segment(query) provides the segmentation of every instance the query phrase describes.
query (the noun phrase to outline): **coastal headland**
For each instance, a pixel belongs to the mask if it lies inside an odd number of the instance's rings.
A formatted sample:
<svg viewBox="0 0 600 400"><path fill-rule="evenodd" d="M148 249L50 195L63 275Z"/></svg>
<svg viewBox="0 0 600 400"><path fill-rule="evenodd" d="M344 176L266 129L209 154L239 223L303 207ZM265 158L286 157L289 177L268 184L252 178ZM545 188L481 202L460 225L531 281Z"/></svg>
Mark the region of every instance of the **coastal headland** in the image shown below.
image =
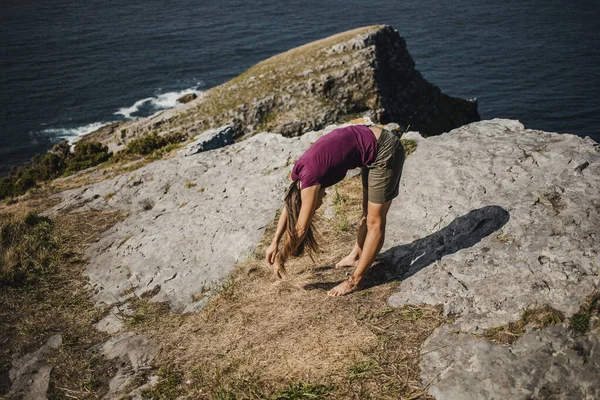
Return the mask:
<svg viewBox="0 0 600 400"><path fill-rule="evenodd" d="M599 398L600 344L600 145L590 139L526 128L519 121L504 119L480 121L476 102L447 96L420 75L398 31L383 25L356 29L296 48L261 62L239 76L178 107L145 118L108 126L84 138L82 143L98 141L115 155L92 167L38 185L26 194L1 201L0 304L0 395L8 398L317 399L385 398L486 399ZM342 298L328 298L325 293L351 272L330 267L351 249L361 210L361 182L354 172L331 189L319 214L323 248L313 261L307 257L291 261L288 279L276 282L264 260L264 249L274 230L292 163L320 136L346 124L362 124L368 119L399 134L408 150L400 194L389 212L385 245L362 290Z"/></svg>

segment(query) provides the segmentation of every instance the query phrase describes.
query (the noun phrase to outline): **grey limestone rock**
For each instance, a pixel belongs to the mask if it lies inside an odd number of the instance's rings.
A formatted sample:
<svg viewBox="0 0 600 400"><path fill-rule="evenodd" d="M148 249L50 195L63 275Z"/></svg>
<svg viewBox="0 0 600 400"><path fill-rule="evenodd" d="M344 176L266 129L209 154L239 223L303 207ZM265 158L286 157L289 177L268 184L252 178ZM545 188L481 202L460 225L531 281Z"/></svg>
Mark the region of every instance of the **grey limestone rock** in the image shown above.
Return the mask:
<svg viewBox="0 0 600 400"><path fill-rule="evenodd" d="M95 324L96 329L100 331L112 334L117 333L121 331L124 325L124 317L133 315L134 311L129 307L128 303L116 306L111 308L107 315Z"/></svg>
<svg viewBox="0 0 600 400"><path fill-rule="evenodd" d="M107 399L118 398L117 394L125 390L135 375L147 370L151 367L150 363L157 354L159 347L155 341L145 336L128 332L110 339L100 347L101 353L105 355L107 359L117 361L117 371L109 383L109 391L105 397Z"/></svg>
<svg viewBox="0 0 600 400"><path fill-rule="evenodd" d="M439 399L498 398L523 398L548 384L548 375L537 375L526 368L541 368L545 362L540 351L524 344L530 337L521 338L510 350L475 338L472 334L519 319L525 309L549 305L569 316L578 310L583 298L600 287L600 153L596 142L567 134L558 134L526 129L518 121L492 120L470 124L445 134L424 139L415 134L404 134L418 141L418 147L405 163L400 195L390 211L381 267L373 269L372 283L393 279L401 281L397 292L389 298L389 305L396 306L412 303L442 304L446 313L457 317L451 328L439 328L422 351L423 383L433 380L431 391ZM571 340L564 328L549 328L542 333L532 333L556 344L558 351ZM474 382L479 378L493 377L496 364L516 357L517 361L506 361L505 376L495 376L499 381L490 383L485 395ZM573 368L564 371L564 377L576 377L598 368L596 363L581 369ZM592 393L590 380L583 379L570 385L586 393ZM590 348L598 349L598 332L589 336ZM561 375L562 369L547 369L548 374ZM474 354L483 361L475 367ZM447 363L438 362L440 357L446 357ZM470 377L476 367L482 370ZM571 363L581 363L573 357Z"/></svg>
<svg viewBox="0 0 600 400"><path fill-rule="evenodd" d="M12 367L9 373L9 377L12 383L8 396L16 396L24 400L32 400L45 399L49 384L51 371L53 367L44 361L44 357L48 352L61 346L62 342L62 336L58 334L51 337L44 345L34 352L25 355L12 361Z"/></svg>
<svg viewBox="0 0 600 400"><path fill-rule="evenodd" d="M447 326L436 330L423 346L422 353L422 377L424 382L433 382L431 393L438 399L453 400L504 399L571 399L592 400L600 398L600 343L598 330L577 336L564 323L537 330L531 329L509 347L497 345L467 333L457 333Z"/></svg>
<svg viewBox="0 0 600 400"><path fill-rule="evenodd" d="M233 127L230 125L225 125L218 128L208 130L199 135L180 152L184 155L189 156L205 151L217 149L233 143Z"/></svg>
<svg viewBox="0 0 600 400"><path fill-rule="evenodd" d="M273 219L277 209L281 207L290 169L295 161L322 132L313 132L299 138L290 139L274 134L263 133L241 142L219 149L188 157L179 157L157 161L130 173L86 187L62 193L64 201L51 212L59 212L77 207L81 210L102 209L119 209L128 214L127 218L106 232L101 239L88 250L89 264L86 271L94 293L94 298L98 303L115 304L133 296L150 295L153 301L168 301L173 309L180 311L194 311L203 306L210 295L232 271L238 261L248 256L262 236L265 228ZM107 193L113 193L109 200L104 200Z"/></svg>

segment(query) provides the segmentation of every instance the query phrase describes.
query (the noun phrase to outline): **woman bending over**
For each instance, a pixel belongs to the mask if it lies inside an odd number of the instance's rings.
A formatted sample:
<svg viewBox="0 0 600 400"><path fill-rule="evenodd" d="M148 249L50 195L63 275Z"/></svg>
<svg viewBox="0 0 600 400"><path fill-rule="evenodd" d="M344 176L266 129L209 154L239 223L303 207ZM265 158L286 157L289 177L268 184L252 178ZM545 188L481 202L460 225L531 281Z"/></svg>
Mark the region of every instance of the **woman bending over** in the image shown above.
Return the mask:
<svg viewBox="0 0 600 400"><path fill-rule="evenodd" d="M313 216L322 203L326 188L341 181L349 169L361 167L363 193L362 214L354 247L350 253L336 264L336 268L351 266L355 268L350 277L329 291L329 296L340 296L353 292L358 288L384 243L386 217L392 201L399 194L399 186L405 155L401 141L390 131L373 126L355 125L336 129L318 139L295 163L291 175L292 181L285 196L285 203L279 219L276 232L271 244L266 251L266 261L273 266L275 275L281 279L285 270L285 263L290 256L301 256L305 250L312 254L318 247L314 233ZM280 250L278 245L283 236L283 242Z"/></svg>

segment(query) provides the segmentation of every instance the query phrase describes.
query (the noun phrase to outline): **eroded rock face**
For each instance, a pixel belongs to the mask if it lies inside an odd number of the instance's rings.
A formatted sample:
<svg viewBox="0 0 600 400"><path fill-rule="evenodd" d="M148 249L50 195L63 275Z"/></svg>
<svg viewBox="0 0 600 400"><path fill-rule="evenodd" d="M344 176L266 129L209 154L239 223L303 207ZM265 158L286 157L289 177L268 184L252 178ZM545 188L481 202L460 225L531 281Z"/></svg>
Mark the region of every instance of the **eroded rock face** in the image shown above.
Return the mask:
<svg viewBox="0 0 600 400"><path fill-rule="evenodd" d="M95 293L94 298L99 303L114 304L134 295L151 296L153 301L168 301L173 309L180 311L193 311L203 306L211 292L221 286L221 282L230 274L237 262L247 256L262 237L265 227L273 220L276 210L281 207L288 174L294 162L321 133L310 133L300 138L290 139L274 134L265 133L226 147L190 156L158 161L130 173L80 189L73 190L62 194L65 201L54 208L54 213L80 206L82 210L116 208L128 213L128 217L105 233L102 239L88 250L89 264L86 272Z"/></svg>
<svg viewBox="0 0 600 400"><path fill-rule="evenodd" d="M198 97L196 93L188 93L177 99L178 104L179 103L184 104L196 99Z"/></svg>
<svg viewBox="0 0 600 400"><path fill-rule="evenodd" d="M229 125L224 126L206 131L194 138L194 141L186 145L185 149L181 153L185 156L190 156L205 151L217 149L233 143L233 127Z"/></svg>
<svg viewBox="0 0 600 400"><path fill-rule="evenodd" d="M444 135L423 139L412 133L411 138L418 140L418 148L405 162L401 194L390 211L379 279L401 279L398 291L388 300L392 307L412 303L443 304L446 313L457 316L453 326L439 328L422 349L423 383L433 381L430 391L439 399L514 398L543 397L541 389L560 377L583 377L560 392L562 397L580 391L591 397L593 382L586 378L599 364L582 365L584 357L569 356L564 360L564 371L544 364L553 357L551 353L566 351L581 340L571 338L569 329L556 327L529 334L507 350L474 337L488 328L518 320L524 309L549 305L570 317L578 310L583 298L600 287L600 148L594 141L566 134L555 134L526 129L518 121L492 120L467 125ZM599 340L597 332L588 336L587 349L593 354L597 353ZM536 334L540 337L540 347L530 345ZM475 383L490 378L485 389Z"/></svg>
<svg viewBox="0 0 600 400"><path fill-rule="evenodd" d="M170 110L163 111L144 119L128 122L116 131L104 130L88 135L86 139L100 140L114 151L134 138L152 132L163 134L178 132L193 136L208 129L227 124L233 125L235 137L246 136L265 131L280 133L286 136L297 136L309 131L321 129L348 114L369 113L374 120L382 123L395 122L430 135L437 134L480 119L476 102L447 96L439 88L425 80L417 70L404 41L398 31L389 26L376 25L341 33L291 50L261 62L231 81L202 93L198 98Z"/></svg>

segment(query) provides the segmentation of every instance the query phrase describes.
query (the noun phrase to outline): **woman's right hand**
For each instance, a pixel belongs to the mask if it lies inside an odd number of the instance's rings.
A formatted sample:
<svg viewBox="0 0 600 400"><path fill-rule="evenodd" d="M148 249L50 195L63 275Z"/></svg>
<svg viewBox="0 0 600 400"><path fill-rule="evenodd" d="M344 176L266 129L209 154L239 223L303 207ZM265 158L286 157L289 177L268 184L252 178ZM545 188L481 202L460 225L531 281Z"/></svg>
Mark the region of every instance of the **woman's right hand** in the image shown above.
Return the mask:
<svg viewBox="0 0 600 400"><path fill-rule="evenodd" d="M270 246L266 249L265 253L267 262L272 265L276 260L277 255L278 251L278 244L274 242L272 242Z"/></svg>

